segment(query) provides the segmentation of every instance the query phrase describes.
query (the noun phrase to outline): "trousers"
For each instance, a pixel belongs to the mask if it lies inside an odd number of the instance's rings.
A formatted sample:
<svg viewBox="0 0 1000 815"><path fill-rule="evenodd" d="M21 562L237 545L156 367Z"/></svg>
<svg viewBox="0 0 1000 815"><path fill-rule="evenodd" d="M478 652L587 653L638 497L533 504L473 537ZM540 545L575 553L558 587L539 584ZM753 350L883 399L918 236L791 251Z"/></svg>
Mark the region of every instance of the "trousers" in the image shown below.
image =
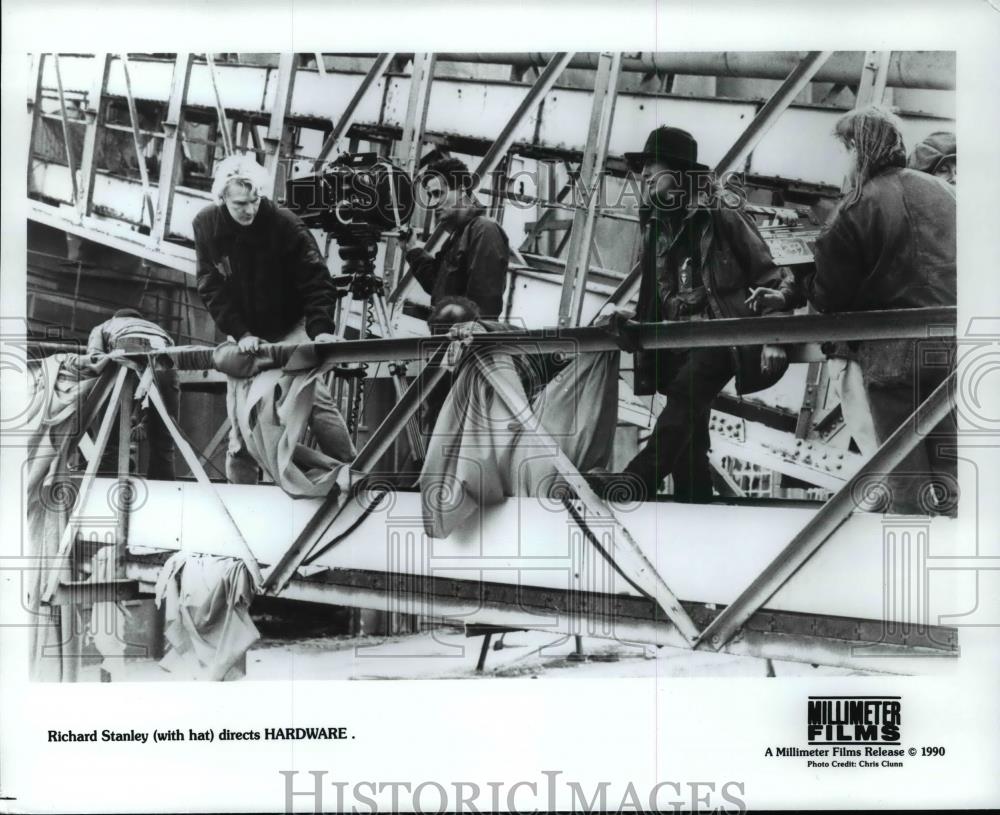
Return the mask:
<svg viewBox="0 0 1000 815"><path fill-rule="evenodd" d="M175 480L175 467L174 460L175 446L172 436L156 410L150 407L146 412L144 421L148 451L148 460L145 476L152 480ZM155 380L168 414L176 424L179 413L180 391L177 371L171 370L156 370ZM108 441L98 472L103 475L113 475L117 473L118 444L118 433L114 431Z"/></svg>
<svg viewBox="0 0 1000 815"><path fill-rule="evenodd" d="M309 427L321 452L338 460L343 459L345 446L351 447L344 420L334 400L330 382L332 373L315 384L313 405L310 414ZM231 383L227 386L226 405L230 428L225 467L227 480L231 483L242 484L258 484L260 472L259 465L248 451L237 421L235 392ZM309 338L301 322L276 342L308 342Z"/></svg>
<svg viewBox="0 0 1000 815"><path fill-rule="evenodd" d="M659 369L666 372L669 381L659 389L667 395L667 402L644 446L624 470L638 481L645 493L637 498L654 498L665 476L673 476L675 500L691 502L709 501L712 496L712 481L708 454L710 447L709 422L712 401L736 373L734 357L728 348L702 348L676 352L664 352L671 356Z"/></svg>
<svg viewBox="0 0 1000 815"><path fill-rule="evenodd" d="M861 453L867 457L871 456L879 446L872 416L872 411L860 364L852 359L832 358L827 361L829 378L841 402L842 414L848 431Z"/></svg>
<svg viewBox="0 0 1000 815"><path fill-rule="evenodd" d="M890 473L879 475L884 499L875 509L900 514L936 514L953 515L957 514L958 494L956 446L957 442L957 418L953 410L935 428L916 427L920 438L915 449ZM890 385L868 384L868 393L872 416L879 444L883 444L889 437L946 378L951 369L946 366L920 365L909 381Z"/></svg>

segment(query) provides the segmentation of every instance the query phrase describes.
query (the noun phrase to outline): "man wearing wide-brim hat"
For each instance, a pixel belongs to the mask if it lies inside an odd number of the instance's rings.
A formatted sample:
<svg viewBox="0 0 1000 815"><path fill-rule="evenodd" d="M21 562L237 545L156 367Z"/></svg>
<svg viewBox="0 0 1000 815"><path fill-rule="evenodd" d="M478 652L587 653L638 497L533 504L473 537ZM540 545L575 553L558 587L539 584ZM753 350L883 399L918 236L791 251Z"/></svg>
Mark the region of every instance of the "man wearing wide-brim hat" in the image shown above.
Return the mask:
<svg viewBox="0 0 1000 815"><path fill-rule="evenodd" d="M635 319L645 323L748 317L790 309L804 302L790 271L776 265L752 218L742 209L742 196L720 189L706 166L698 162L698 142L685 130L663 126L651 132L641 152L624 154L631 170L641 175L643 198L640 221L642 231L641 284ZM640 395L658 392L667 396L667 402L647 443L626 467L626 478L594 479L596 489L608 495L607 485L629 482L648 497L654 497L666 475L673 475L675 499L698 502L712 499L712 483L708 461L710 403L734 376L739 394L766 389L783 376L788 364L783 349L771 345L642 351L635 354L635 392Z"/></svg>

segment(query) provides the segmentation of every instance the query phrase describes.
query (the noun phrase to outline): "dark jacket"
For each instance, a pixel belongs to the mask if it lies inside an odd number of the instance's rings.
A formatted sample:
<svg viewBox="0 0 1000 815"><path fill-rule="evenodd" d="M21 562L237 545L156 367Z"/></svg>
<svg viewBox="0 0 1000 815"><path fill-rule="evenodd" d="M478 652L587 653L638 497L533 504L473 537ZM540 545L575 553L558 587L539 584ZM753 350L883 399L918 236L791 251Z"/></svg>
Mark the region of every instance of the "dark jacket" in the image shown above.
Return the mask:
<svg viewBox="0 0 1000 815"><path fill-rule="evenodd" d="M693 313L707 319L759 316L744 304L751 287L777 288L785 295L788 310L805 302L790 270L776 265L751 216L741 209L720 204L690 209L681 224L673 229L664 216L646 211L641 218L643 231L642 272L636 319L646 323L690 319ZM780 378L784 371L773 371L765 376L760 369L761 346L733 346L738 393L749 393L769 387ZM671 355L651 351L637 353L635 357L635 392L641 395L664 391L671 374L664 366ZM691 263L683 268L683 257L691 257Z"/></svg>
<svg viewBox="0 0 1000 815"><path fill-rule="evenodd" d="M237 225L223 205L209 205L195 217L193 224L197 257L197 288L219 330L238 339L247 332L269 342L277 341L291 330L299 320L305 318L305 329L310 337L334 331L333 313L337 295L329 270L311 233L296 215L264 198L254 221L248 228Z"/></svg>
<svg viewBox="0 0 1000 815"><path fill-rule="evenodd" d="M866 182L857 203L840 209L817 240L814 251L816 271L805 283L807 296L818 312L859 311L956 305L956 202L952 186L923 172L890 166ZM906 340L858 343L858 357L869 383L888 383L913 370L914 342Z"/></svg>
<svg viewBox="0 0 1000 815"><path fill-rule="evenodd" d="M503 312L503 295L507 280L509 249L508 238L498 223L481 214L477 214L450 235L436 255L432 256L422 248L412 249L405 255L415 277L426 292L430 293L432 305L446 296L465 296L477 304L484 319L496 319Z"/></svg>

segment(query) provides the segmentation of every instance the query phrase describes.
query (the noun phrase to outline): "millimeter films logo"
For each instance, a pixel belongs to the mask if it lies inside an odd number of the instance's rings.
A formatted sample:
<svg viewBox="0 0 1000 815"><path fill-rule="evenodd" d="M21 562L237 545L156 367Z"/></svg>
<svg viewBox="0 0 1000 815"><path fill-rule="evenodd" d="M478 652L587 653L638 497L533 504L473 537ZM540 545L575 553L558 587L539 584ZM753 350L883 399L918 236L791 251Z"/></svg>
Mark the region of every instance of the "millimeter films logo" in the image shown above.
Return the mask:
<svg viewBox="0 0 1000 815"><path fill-rule="evenodd" d="M808 696L808 744L813 745L876 744L899 744L901 732L901 696Z"/></svg>

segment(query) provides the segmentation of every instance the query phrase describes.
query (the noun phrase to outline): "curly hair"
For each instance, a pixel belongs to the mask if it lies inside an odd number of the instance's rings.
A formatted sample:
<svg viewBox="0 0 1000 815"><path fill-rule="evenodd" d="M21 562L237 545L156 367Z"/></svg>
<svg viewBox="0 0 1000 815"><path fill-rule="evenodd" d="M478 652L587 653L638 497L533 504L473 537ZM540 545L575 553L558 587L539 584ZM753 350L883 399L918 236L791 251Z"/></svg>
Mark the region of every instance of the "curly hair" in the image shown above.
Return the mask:
<svg viewBox="0 0 1000 815"><path fill-rule="evenodd" d="M451 157L445 157L431 162L423 172L422 183L426 183L429 178L433 176L441 178L449 189L471 190L474 185L474 177L466 164L457 158Z"/></svg>
<svg viewBox="0 0 1000 815"><path fill-rule="evenodd" d="M434 304L427 320L432 333L443 333L456 322L454 318L445 320L443 315L451 309L458 309L464 315L456 321L460 322L471 322L480 320L480 308L475 302L463 296L451 295L443 298Z"/></svg>
<svg viewBox="0 0 1000 815"><path fill-rule="evenodd" d="M869 179L888 167L906 167L906 152L899 118L887 108L877 105L871 105L847 113L838 120L834 129L834 135L849 149L854 148L856 155L856 161L849 186L841 208L852 206L860 199L862 188Z"/></svg>
<svg viewBox="0 0 1000 815"><path fill-rule="evenodd" d="M220 161L215 168L211 194L218 204L223 203L227 189L232 185L238 186L248 193L262 197L267 196L267 189L270 181L267 170L257 162L254 156L249 154L234 154Z"/></svg>

